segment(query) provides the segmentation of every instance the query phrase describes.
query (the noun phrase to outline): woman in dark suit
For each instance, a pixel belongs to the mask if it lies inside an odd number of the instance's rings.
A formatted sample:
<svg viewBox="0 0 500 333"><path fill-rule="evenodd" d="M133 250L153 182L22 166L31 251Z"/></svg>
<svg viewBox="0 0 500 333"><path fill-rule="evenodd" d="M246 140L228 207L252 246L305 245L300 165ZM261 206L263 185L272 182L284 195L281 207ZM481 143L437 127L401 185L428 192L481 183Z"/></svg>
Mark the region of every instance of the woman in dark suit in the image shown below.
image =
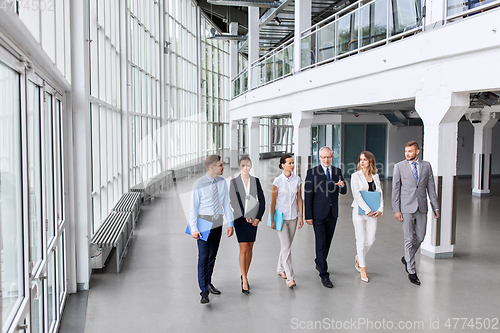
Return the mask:
<svg viewBox="0 0 500 333"><path fill-rule="evenodd" d="M239 176L231 180L230 187L230 200L235 220L234 225L235 230L239 244L240 251L239 256L239 260L241 275L242 292L248 295L250 288L247 277L252 257L253 246L256 238L257 227L264 213L265 207L265 200L262 188L259 179L249 175L252 164L249 157L243 155L239 162L239 167L241 172Z"/></svg>

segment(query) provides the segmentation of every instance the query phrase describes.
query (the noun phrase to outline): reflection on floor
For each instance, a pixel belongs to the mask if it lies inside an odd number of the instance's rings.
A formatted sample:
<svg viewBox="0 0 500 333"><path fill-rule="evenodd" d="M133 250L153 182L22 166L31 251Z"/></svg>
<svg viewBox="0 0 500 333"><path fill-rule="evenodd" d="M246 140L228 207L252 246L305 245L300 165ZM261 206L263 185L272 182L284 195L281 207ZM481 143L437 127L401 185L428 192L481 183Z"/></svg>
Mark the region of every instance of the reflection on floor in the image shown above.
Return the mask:
<svg viewBox="0 0 500 333"><path fill-rule="evenodd" d="M375 331L451 331L445 324L451 324L452 331L457 331L463 320L457 324L452 318L487 318L498 321L500 304L500 285L498 281L498 269L500 261L500 179L493 178L491 196L480 198L471 196L470 179L459 179L456 247L453 259L434 260L421 255L417 255L417 269L422 285L416 286L410 283L399 260L403 253L403 234L401 226L393 217L390 206L391 181L384 181L386 211L379 221L376 241L367 257L367 264L370 282L363 283L354 267L355 245L351 214L352 194L341 197L339 219L329 257L329 269L335 288L324 289L314 267L314 237L312 227L306 226L297 232L292 248L293 264L296 277L297 287L291 291L276 273L279 245L277 234L263 223L259 227L249 278L252 288L249 297L241 293L238 262L238 245L235 237L222 239L213 279L214 285L222 291L222 296L212 296L210 305L201 305L196 272L197 250L195 241L184 233L191 186L197 176L182 181L143 207L138 226L122 272L118 275L111 269L93 272L91 280L84 332L198 332L210 330L216 332L287 332L306 329L370 332ZM279 173L272 160L261 162L261 180L269 202L272 179ZM226 169L225 177L237 171Z"/></svg>

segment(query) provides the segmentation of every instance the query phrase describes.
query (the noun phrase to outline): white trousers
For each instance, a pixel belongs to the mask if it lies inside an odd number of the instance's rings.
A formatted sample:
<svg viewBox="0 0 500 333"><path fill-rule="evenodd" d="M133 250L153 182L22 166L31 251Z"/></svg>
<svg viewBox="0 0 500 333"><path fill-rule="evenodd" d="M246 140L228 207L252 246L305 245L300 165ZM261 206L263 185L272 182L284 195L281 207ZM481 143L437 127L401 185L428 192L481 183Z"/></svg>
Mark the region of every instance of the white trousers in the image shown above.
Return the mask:
<svg viewBox="0 0 500 333"><path fill-rule="evenodd" d="M277 271L280 275L280 273L285 272L287 279L287 283L295 280L292 265L291 250L291 246L297 227L298 218L296 218L292 220L284 220L282 230L277 232L280 240L281 249L278 261Z"/></svg>
<svg viewBox="0 0 500 333"><path fill-rule="evenodd" d="M356 244L359 266L362 267L366 267L366 263L365 259L366 255L375 241L376 230L377 226L377 217L369 217L366 215L359 215L357 208L353 209L352 218L355 231Z"/></svg>

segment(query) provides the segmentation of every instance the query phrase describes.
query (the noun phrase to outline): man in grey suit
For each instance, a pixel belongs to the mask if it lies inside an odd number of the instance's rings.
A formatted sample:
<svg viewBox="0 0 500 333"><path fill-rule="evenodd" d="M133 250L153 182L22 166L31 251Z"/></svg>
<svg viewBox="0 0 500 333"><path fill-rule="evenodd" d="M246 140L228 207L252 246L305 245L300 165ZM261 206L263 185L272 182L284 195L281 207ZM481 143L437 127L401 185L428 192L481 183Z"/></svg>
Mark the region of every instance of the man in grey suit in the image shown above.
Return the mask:
<svg viewBox="0 0 500 333"><path fill-rule="evenodd" d="M403 223L405 253L401 260L405 267L410 282L417 285L421 285L416 273L415 266L415 254L418 250L425 236L426 230L428 206L427 205L427 196L428 194L435 218L439 218L439 208L435 188L434 177L430 163L417 159L420 152L418 143L414 141L410 141L405 146L405 154L406 160L400 162L395 165L393 173L392 205L394 216L396 219Z"/></svg>

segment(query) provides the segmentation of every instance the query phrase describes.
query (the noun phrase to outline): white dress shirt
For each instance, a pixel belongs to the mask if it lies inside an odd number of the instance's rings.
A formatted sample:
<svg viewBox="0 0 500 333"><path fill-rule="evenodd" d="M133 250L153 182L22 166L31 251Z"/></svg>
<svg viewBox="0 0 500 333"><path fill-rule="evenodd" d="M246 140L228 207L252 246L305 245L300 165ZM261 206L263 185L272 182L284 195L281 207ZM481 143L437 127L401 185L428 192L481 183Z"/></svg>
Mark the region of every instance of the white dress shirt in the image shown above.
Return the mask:
<svg viewBox="0 0 500 333"><path fill-rule="evenodd" d="M323 170L325 174L326 177L326 170L329 169L330 177L330 181L332 181L332 170L331 165L327 167L326 167L322 164L320 164L323 169ZM346 185L344 183L344 186L338 186L342 188Z"/></svg>
<svg viewBox="0 0 500 333"><path fill-rule="evenodd" d="M421 168L421 164L418 158L416 161L408 161L408 162L410 166L411 171L413 172L413 163L416 162L417 164L416 163L417 171L417 175L420 180Z"/></svg>
<svg viewBox="0 0 500 333"><path fill-rule="evenodd" d="M245 185L245 182L242 178L242 182L245 190L245 195L244 210L245 212L249 211L247 209L249 200L250 192L251 182L249 178L248 183L248 185Z"/></svg>
<svg viewBox="0 0 500 333"><path fill-rule="evenodd" d="M302 181L300 177L296 175L292 174L288 177L283 174L274 179L273 184L278 188L278 192L276 205L276 209L284 213L284 220L292 220L298 217L298 213L297 194L298 188Z"/></svg>
<svg viewBox="0 0 500 333"><path fill-rule="evenodd" d="M215 179L207 174L200 178L193 184L192 193L192 198L189 212L190 214L189 221L191 232L199 231L197 221L198 215L203 215L214 216L214 204L213 199L214 195L213 186L213 182L216 181L220 207L219 208L219 212L223 212L226 217L228 227L233 227L234 223L234 219L230 203L228 187L225 179L219 176L218 175Z"/></svg>

